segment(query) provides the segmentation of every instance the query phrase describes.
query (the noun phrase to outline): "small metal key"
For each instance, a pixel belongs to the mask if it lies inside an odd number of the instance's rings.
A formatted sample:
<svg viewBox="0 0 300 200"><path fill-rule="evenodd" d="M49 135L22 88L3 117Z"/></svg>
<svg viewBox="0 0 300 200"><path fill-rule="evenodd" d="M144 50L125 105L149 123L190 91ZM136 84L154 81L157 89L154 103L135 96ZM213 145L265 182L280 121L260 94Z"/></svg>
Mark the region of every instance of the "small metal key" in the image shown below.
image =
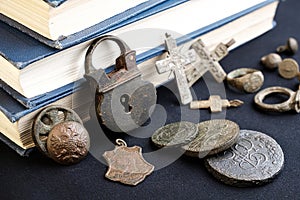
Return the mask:
<svg viewBox="0 0 300 200"><path fill-rule="evenodd" d="M210 108L210 111L214 113L215 112L221 112L223 107L237 107L243 104L245 102L236 99L234 100L221 99L221 97L217 95L211 95L209 98L209 100L193 101L190 104L190 108L193 109L200 109L204 108L205 109Z"/></svg>

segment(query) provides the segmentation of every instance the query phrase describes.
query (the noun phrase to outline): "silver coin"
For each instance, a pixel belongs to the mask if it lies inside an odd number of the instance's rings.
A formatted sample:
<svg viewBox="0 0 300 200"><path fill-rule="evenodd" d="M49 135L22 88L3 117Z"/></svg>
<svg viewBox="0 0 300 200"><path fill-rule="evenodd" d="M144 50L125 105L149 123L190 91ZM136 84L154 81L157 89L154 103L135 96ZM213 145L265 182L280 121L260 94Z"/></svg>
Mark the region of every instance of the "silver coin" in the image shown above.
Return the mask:
<svg viewBox="0 0 300 200"><path fill-rule="evenodd" d="M212 157L206 159L205 163L208 170L217 178L227 184L240 187L259 185L269 182L282 170L284 163L284 154L279 144L272 138L260 132L248 130L240 130L240 136L236 144L224 152Z"/></svg>
<svg viewBox="0 0 300 200"><path fill-rule="evenodd" d="M202 158L208 155L216 154L229 148L237 141L239 134L240 129L238 125L234 122L229 120L221 119L213 119L215 120L210 120L202 122L198 124L198 136L192 141L188 144L181 147L185 152L185 154L189 156Z"/></svg>
<svg viewBox="0 0 300 200"><path fill-rule="evenodd" d="M151 138L152 141L156 146L161 147L168 147L182 145L189 143L191 141L197 136L198 132L198 127L195 123L185 121L181 121L181 122L172 123L164 126L155 131Z"/></svg>

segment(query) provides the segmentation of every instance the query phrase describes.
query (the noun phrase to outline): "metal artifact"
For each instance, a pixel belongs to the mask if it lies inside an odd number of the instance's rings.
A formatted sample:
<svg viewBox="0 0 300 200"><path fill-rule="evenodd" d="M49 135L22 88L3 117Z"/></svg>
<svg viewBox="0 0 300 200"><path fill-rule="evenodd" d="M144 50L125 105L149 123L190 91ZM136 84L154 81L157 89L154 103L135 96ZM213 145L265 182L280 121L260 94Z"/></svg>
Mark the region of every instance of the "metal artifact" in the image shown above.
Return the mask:
<svg viewBox="0 0 300 200"><path fill-rule="evenodd" d="M277 47L276 51L279 53L285 52L289 53L294 54L298 51L298 43L296 39L292 37L288 38L288 39L286 43L286 45L284 45Z"/></svg>
<svg viewBox="0 0 300 200"><path fill-rule="evenodd" d="M199 39L191 45L191 49L195 51L199 58L199 60L195 62L192 66L192 67L186 69L186 76L190 87L207 72L210 72L217 82L220 83L226 78L226 74L222 67L218 62L228 54L228 49L231 45L235 43L235 40L231 40L226 44L221 43L211 52L205 45L202 41L203 40Z"/></svg>
<svg viewBox="0 0 300 200"><path fill-rule="evenodd" d="M193 100L190 104L190 108L193 109L199 109L203 108L205 109L209 108L211 112L221 112L223 108L228 107L236 107L240 106L245 102L236 99L234 100L221 99L221 97L217 95L211 95L208 100L194 101Z"/></svg>
<svg viewBox="0 0 300 200"><path fill-rule="evenodd" d="M187 80L184 69L184 66L188 63L189 63L188 59L182 54L180 53L175 39L171 37L172 36L166 33L165 36L166 37L165 42L166 48L168 52L168 55L166 59L160 60L156 62L156 67L159 74L164 73L170 71L175 75L176 81L181 102L184 105L189 103L192 101L192 97Z"/></svg>
<svg viewBox="0 0 300 200"><path fill-rule="evenodd" d="M206 159L205 164L209 172L210 172L218 179L227 184L240 187L261 185L269 182L279 174L283 167L284 163L284 155L282 150L278 143L272 138L260 132L248 130L241 130L239 138L236 144L226 151Z"/></svg>
<svg viewBox="0 0 300 200"><path fill-rule="evenodd" d="M267 55L266 55L261 58L261 62L266 68L270 69L274 69L278 67L279 63L283 62L282 61L282 59L280 55L276 53L271 53Z"/></svg>
<svg viewBox="0 0 300 200"><path fill-rule="evenodd" d="M50 132L48 136L47 143L47 151L50 158L61 164L67 165L74 164L80 162L84 158L85 158L88 153L90 145L90 140L89 135L87 131L83 126L83 125L77 122L71 121L62 122L54 126Z"/></svg>
<svg viewBox="0 0 300 200"><path fill-rule="evenodd" d="M156 103L156 89L152 83L142 80L140 72L136 64L136 52L130 49L120 38L110 35L106 35L94 40L88 49L86 54L85 65L85 77L89 82L93 91L95 91L95 107L99 122L104 124L108 128L115 132L124 132L132 130L139 127L147 121L151 112L149 111ZM115 42L120 47L121 55L116 60L115 70L107 74L102 68L97 69L93 66L92 59L93 53L97 46L106 40Z"/></svg>
<svg viewBox="0 0 300 200"><path fill-rule="evenodd" d="M167 147L180 146L186 144L190 142L197 136L198 132L198 125L191 122L184 121L180 121L182 122L179 122L168 124L162 127L155 131L151 138L152 141L156 146L161 147Z"/></svg>
<svg viewBox="0 0 300 200"><path fill-rule="evenodd" d="M41 152L48 156L49 156L47 148L47 139L50 132L56 125L65 122L73 121L82 124L82 121L78 115L72 110L64 107L58 106L49 106L41 111L37 116L34 122L32 134L33 139L36 146Z"/></svg>
<svg viewBox="0 0 300 200"><path fill-rule="evenodd" d="M143 159L141 147L137 146L129 147L128 148L126 142L120 139L117 139L116 142L118 146L115 146L115 149L111 151L106 151L103 155L109 166L108 170L105 175L105 177L113 181L117 181L125 184L132 185L136 185L143 181L147 175L151 175L155 167Z"/></svg>
<svg viewBox="0 0 300 200"><path fill-rule="evenodd" d="M295 92L287 88L281 87L277 86L279 87L270 87L260 91L261 92L257 93L254 99L255 104L261 109L266 111L279 112L284 112L292 110L295 110L298 114L300 111L300 85L297 91ZM272 94L281 94L285 95L289 97L287 100L281 103L271 104L264 103L265 97Z"/></svg>
<svg viewBox="0 0 300 200"><path fill-rule="evenodd" d="M253 93L259 90L263 84L264 82L264 77L262 72L258 70L250 68L240 68L230 72L227 76L227 83L233 87L241 91L247 92L249 93Z"/></svg>
<svg viewBox="0 0 300 200"><path fill-rule="evenodd" d="M291 79L295 77L300 77L299 72L299 66L296 60L295 60L291 58L286 58L280 63L279 63L278 67L278 71L280 75L284 78L289 79Z"/></svg>
<svg viewBox="0 0 300 200"><path fill-rule="evenodd" d="M188 144L181 147L185 152L186 155L194 157L204 158L205 156L212 155L218 153L227 149L231 146L237 141L239 134L240 130L238 125L234 122L229 120L219 119L213 119L215 120L210 120L202 122L198 124L198 136L192 141Z"/></svg>

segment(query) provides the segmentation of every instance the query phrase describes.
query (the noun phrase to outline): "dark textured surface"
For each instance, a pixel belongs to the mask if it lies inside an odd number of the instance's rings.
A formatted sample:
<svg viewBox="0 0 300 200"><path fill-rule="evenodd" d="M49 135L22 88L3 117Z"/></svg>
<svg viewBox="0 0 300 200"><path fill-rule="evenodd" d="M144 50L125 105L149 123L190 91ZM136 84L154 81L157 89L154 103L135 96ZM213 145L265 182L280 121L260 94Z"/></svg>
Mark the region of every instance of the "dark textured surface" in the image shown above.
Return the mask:
<svg viewBox="0 0 300 200"><path fill-rule="evenodd" d="M34 151L28 159L21 157L3 143L0 143L0 199L6 200L23 199L295 199L299 198L300 155L299 151L300 141L299 136L300 128L299 119L300 115L293 112L281 113L265 113L256 108L253 102L254 94L244 94L233 91L226 86L225 90L227 99L239 99L245 102L241 107L234 109L227 109L226 118L238 123L242 129L256 130L267 134L274 138L281 146L285 155L285 167L279 176L271 183L261 187L247 188L237 188L225 185L217 180L207 172L202 160L182 156L164 168L158 168L143 182L135 187L126 186L106 180L104 175L108 167L89 154L84 161L76 165L64 167L41 155L38 151ZM227 73L232 70L241 67L251 67L263 70L265 78L265 83L262 88L279 85L294 90L298 87L298 79L287 80L280 77L277 71L267 71L259 63L261 56L275 51L277 46L285 43L288 37L293 36L300 40L300 0L287 0L280 3L276 17L277 25L273 30L231 52L221 63ZM186 107L180 108L174 95L165 87L158 89L158 103L162 105L167 112L166 117L168 123L186 119L196 122L218 117L226 113L211 114L208 110L190 110ZM137 145L142 147L144 152L150 152L154 150L148 138L138 138L127 135L123 137L129 146ZM199 99L207 99L209 94L204 81L198 81L193 88ZM105 145L105 136L98 141L96 148L93 144L91 150L96 152L99 147L99 152L112 149L114 145ZM169 156L161 155L156 161L166 160ZM300 62L300 51L292 57ZM110 134L109 137L112 141L121 135ZM90 133L100 134L96 128L91 128ZM155 161L144 156L148 162L152 163ZM151 133L145 131L145 135L150 137ZM159 119L151 119L155 122ZM173 85L174 81L168 85ZM191 117L197 115L201 117ZM96 137L92 142L96 141Z"/></svg>
<svg viewBox="0 0 300 200"><path fill-rule="evenodd" d="M249 130L241 130L238 141L229 149L217 155L211 157L205 160L205 164L208 170L218 179L225 183L239 187L260 185L267 183L278 175L282 169L284 164L284 155L282 149L274 139L260 132Z"/></svg>

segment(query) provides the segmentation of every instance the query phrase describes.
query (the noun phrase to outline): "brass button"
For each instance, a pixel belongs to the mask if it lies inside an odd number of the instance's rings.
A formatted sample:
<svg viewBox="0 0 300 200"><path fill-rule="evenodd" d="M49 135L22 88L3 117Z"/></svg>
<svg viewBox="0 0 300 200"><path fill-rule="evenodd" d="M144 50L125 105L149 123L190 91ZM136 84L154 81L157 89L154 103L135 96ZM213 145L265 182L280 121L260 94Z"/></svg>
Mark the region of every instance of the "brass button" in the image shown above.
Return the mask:
<svg viewBox="0 0 300 200"><path fill-rule="evenodd" d="M89 135L87 131L82 124L72 121L64 122L58 124L53 127L48 136L47 143L47 148L49 157L61 164L68 165L72 164L77 163L83 159L87 155L89 148L90 144Z"/></svg>

